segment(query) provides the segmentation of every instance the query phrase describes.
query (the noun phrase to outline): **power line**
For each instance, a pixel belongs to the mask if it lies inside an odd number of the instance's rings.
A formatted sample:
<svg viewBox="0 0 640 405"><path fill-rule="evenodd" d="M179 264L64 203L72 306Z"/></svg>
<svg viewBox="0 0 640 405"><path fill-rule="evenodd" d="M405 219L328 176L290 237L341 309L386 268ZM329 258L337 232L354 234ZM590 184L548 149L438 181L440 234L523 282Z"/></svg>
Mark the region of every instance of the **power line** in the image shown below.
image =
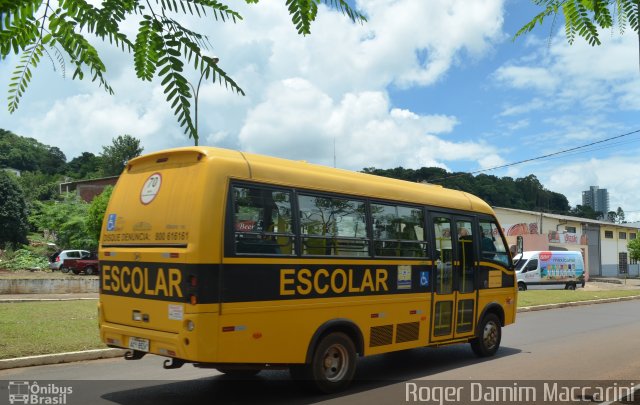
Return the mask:
<svg viewBox="0 0 640 405"><path fill-rule="evenodd" d="M544 155L523 160L502 165L461 174L444 177L443 178L430 180L431 183L443 181L449 179L463 176L471 173L471 175L484 172L508 167L543 159L586 148L603 143L635 134L640 133L640 129L638 129L627 133L611 137L579 146Z"/></svg>

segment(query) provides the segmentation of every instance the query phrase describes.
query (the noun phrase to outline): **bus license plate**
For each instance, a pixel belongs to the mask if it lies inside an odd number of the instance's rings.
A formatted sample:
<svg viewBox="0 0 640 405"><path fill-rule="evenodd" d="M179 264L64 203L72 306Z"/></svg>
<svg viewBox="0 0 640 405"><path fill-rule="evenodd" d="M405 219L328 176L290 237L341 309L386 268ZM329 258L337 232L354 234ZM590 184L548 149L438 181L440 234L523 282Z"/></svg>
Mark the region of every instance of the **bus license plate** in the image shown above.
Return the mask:
<svg viewBox="0 0 640 405"><path fill-rule="evenodd" d="M131 337L129 338L128 347L131 349L146 352L150 351L149 350L149 340L135 337Z"/></svg>

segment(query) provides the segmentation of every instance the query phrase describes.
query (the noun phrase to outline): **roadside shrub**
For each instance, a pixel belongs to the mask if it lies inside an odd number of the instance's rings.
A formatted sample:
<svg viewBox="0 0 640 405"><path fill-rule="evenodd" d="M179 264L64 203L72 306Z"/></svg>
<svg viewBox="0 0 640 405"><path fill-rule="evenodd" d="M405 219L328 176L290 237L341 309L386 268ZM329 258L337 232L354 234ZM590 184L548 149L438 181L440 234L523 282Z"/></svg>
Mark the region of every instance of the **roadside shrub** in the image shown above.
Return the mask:
<svg viewBox="0 0 640 405"><path fill-rule="evenodd" d="M0 269L4 269L12 271L30 269L39 269L43 270L48 268L48 260L42 256L25 249L19 249L14 252L6 252L3 256L7 258L7 260L0 261Z"/></svg>

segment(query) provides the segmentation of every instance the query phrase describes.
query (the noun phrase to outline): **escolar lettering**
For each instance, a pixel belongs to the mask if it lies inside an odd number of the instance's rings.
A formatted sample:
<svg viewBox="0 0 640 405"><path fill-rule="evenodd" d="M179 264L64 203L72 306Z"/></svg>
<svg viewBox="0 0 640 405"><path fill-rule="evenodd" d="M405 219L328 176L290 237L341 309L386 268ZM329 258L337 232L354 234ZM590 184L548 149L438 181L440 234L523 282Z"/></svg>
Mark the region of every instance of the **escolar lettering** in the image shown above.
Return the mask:
<svg viewBox="0 0 640 405"><path fill-rule="evenodd" d="M182 274L180 270L176 268L170 268L166 270L161 267L157 268L155 280L149 278L149 269L146 267L142 268L138 266L131 268L128 266L102 265L102 290L117 293L122 293L127 294L131 292L138 295L173 297L183 297L182 290L180 284L182 280Z"/></svg>
<svg viewBox="0 0 640 405"><path fill-rule="evenodd" d="M367 268L363 271L362 278L357 277L353 269L346 269L337 268L329 270L324 268L318 269L312 272L311 269L303 268L298 270L294 269L280 269L280 295L308 295L312 293L323 295L328 293L339 294L349 293L372 292L388 291L388 273L387 269L379 268L374 270Z"/></svg>

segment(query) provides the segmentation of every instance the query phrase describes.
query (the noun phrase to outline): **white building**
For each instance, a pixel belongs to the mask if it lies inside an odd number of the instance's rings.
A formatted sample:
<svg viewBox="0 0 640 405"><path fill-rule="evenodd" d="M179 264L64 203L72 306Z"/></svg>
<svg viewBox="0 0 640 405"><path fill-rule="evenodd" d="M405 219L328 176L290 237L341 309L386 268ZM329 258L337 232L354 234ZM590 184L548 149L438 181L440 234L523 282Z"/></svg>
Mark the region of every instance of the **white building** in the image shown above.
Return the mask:
<svg viewBox="0 0 640 405"><path fill-rule="evenodd" d="M514 209L493 207L510 244L515 244L517 235L522 235L524 240L524 247L526 251L537 250L564 250L581 251L585 260L585 265L590 276L614 277L640 276L640 264L629 262L629 256L627 246L629 240L636 239L640 231L638 224L615 224L608 222L568 216Z"/></svg>

